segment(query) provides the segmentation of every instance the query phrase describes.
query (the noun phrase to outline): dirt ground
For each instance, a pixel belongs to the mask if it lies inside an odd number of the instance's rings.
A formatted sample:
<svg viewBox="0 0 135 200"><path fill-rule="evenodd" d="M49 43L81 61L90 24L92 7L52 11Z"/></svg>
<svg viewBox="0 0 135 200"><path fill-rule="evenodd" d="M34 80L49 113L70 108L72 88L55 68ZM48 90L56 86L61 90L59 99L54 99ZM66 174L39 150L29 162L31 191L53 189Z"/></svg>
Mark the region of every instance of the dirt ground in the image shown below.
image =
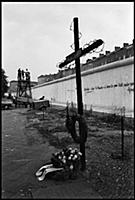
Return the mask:
<svg viewBox="0 0 135 200"><path fill-rule="evenodd" d="M67 146L76 147L79 149L79 145L75 143L65 127L66 112L63 108L51 107L46 110L44 117L41 111L22 109L13 111L6 111L6 123L3 118L4 127L2 137L2 175L3 179L2 184L2 194L4 198L12 198L19 195L21 191L31 187L35 188L39 187L41 183L35 182L35 177L33 176L37 169L49 160L51 153L58 151ZM95 113L85 112L84 114L88 127L88 137L85 145L86 149L86 171L79 173L84 177L94 190L98 192L103 198L125 198L127 199L134 198L134 129L132 120L125 120L124 127L124 159L121 158L121 126L119 117L115 116L98 115ZM12 136L6 134L10 132L13 132ZM9 123L11 123L10 129L8 131ZM24 183L28 184L23 189ZM15 122L17 118L17 125Z"/></svg>
<svg viewBox="0 0 135 200"><path fill-rule="evenodd" d="M134 133L133 120L129 120L125 119L124 126L124 156L122 160L121 153L121 122L119 116L111 115L102 115L100 116L94 113L85 112L84 115L86 119L88 127L88 136L86 144L86 156L87 166L86 170L83 174L86 179L99 194L104 198L129 198L129 199L134 197ZM74 143L73 139L67 132L65 125L66 111L61 108L52 107L54 108L48 108L44 116L42 112L35 113L30 111L27 117L28 117L31 122L32 116L35 121L33 125L29 123L29 126L33 126L37 128L39 132L42 136L44 140L48 140L51 145L57 149L61 149L67 146L77 147L79 150L79 145Z"/></svg>

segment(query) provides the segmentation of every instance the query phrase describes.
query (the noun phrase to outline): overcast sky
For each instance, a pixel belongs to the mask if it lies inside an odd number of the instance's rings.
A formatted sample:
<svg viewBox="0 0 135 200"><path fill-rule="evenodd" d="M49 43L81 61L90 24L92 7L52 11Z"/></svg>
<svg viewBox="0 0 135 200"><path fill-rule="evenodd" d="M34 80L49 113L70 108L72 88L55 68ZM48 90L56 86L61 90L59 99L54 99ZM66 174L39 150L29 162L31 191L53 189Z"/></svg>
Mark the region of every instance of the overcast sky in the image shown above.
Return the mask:
<svg viewBox="0 0 135 200"><path fill-rule="evenodd" d="M80 41L80 47L83 47L87 43L95 39L102 39L105 43L103 53L107 50L113 51L115 46L123 47L123 43L132 43L134 33L133 20L133 2L115 2L109 3L105 2L92 2L94 3L86 2L78 2L74 3L70 2L56 3L58 2L46 3L27 3L22 2L15 3L11 3L2 3L2 67L5 71L9 81L16 80L18 68L24 69L28 68L31 73L31 77L33 81L37 81L37 77L43 74L57 73L58 69L56 65L64 59L68 55L74 51L70 46L74 43L74 38L73 31L70 30L70 25L73 26L73 18L78 16L79 22L79 30L82 34ZM91 58L95 54L87 54L87 56L81 58L81 62L85 62L86 59ZM98 53L95 55L98 57Z"/></svg>

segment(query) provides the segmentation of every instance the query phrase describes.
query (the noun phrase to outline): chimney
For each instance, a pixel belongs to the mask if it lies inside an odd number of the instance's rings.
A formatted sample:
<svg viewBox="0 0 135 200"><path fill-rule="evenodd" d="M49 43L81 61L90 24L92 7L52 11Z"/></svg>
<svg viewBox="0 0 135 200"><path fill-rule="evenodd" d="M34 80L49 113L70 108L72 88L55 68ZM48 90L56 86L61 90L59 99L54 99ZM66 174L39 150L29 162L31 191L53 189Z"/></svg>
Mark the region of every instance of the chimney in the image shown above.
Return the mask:
<svg viewBox="0 0 135 200"><path fill-rule="evenodd" d="M106 55L110 54L110 51L105 51Z"/></svg>
<svg viewBox="0 0 135 200"><path fill-rule="evenodd" d="M93 61L91 59L87 59L86 63L87 62Z"/></svg>
<svg viewBox="0 0 135 200"><path fill-rule="evenodd" d="M100 53L99 56L100 57L104 56L104 54Z"/></svg>
<svg viewBox="0 0 135 200"><path fill-rule="evenodd" d="M127 43L123 43L123 47L126 47L130 44Z"/></svg>
<svg viewBox="0 0 135 200"><path fill-rule="evenodd" d="M115 51L117 51L121 48L120 47L115 46Z"/></svg>

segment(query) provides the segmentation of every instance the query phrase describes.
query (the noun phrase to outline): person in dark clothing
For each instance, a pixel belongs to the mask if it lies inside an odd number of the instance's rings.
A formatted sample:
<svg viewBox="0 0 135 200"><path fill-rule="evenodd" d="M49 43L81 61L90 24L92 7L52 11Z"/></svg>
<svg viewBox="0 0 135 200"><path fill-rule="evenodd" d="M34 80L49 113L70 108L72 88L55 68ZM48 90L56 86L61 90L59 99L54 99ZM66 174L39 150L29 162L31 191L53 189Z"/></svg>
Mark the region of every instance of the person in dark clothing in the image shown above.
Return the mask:
<svg viewBox="0 0 135 200"><path fill-rule="evenodd" d="M18 72L18 80L21 80L21 69L19 67Z"/></svg>
<svg viewBox="0 0 135 200"><path fill-rule="evenodd" d="M26 81L30 81L30 73L27 68L25 73L26 79Z"/></svg>
<svg viewBox="0 0 135 200"><path fill-rule="evenodd" d="M22 71L22 78L24 81L24 73L25 73L23 69Z"/></svg>

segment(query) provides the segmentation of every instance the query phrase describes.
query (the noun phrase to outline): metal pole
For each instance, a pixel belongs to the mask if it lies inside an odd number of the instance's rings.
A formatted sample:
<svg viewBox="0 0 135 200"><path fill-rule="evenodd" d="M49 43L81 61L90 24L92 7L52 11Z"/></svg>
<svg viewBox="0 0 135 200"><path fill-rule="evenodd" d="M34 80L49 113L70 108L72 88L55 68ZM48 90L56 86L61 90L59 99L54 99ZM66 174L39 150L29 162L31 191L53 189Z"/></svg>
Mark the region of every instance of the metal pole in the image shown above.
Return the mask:
<svg viewBox="0 0 135 200"><path fill-rule="evenodd" d="M77 58L75 61L76 77L77 94L77 100L78 110L78 114L83 115L83 110L82 95L82 90L81 79L80 64L80 58ZM79 36L78 32L79 34L78 27L78 18L74 18L74 38L75 50L76 52L79 48L79 39L78 34ZM81 169L82 171L85 170L86 166L85 155L85 143L81 143L80 146L80 152L82 153L81 162ZM79 131L81 130L79 126Z"/></svg>
<svg viewBox="0 0 135 200"><path fill-rule="evenodd" d="M122 136L121 140L122 139L121 144L122 156L122 160L124 156L124 126L123 128L124 124L124 118L125 117L121 116L121 130Z"/></svg>
<svg viewBox="0 0 135 200"><path fill-rule="evenodd" d="M125 112L125 108L124 106L121 110L121 134L122 132L121 139L121 148L122 160L124 157L124 122Z"/></svg>

